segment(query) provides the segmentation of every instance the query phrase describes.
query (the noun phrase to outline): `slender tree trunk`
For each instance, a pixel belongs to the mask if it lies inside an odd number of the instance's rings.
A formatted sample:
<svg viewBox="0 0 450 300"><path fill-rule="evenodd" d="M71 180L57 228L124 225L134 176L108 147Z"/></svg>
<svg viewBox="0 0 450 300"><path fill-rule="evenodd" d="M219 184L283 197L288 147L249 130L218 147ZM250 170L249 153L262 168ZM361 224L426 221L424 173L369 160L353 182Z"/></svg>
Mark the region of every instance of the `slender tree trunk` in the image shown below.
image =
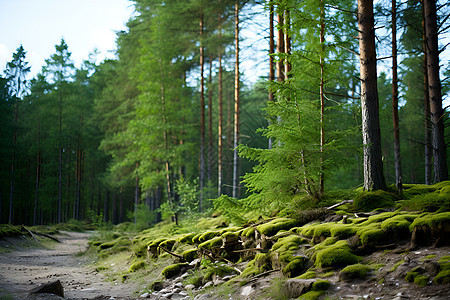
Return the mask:
<svg viewBox="0 0 450 300"><path fill-rule="evenodd" d="M324 69L325 61L324 63L325 55L325 8L324 0L320 0L320 39L321 49L319 61L320 69L320 104L321 109L320 118L320 171L319 194L320 196L324 194L324 174L325 170L324 165L324 155L325 139L324 116L325 112L324 107L325 107L324 84L324 75L325 77Z"/></svg>
<svg viewBox="0 0 450 300"><path fill-rule="evenodd" d="M433 155L432 146L431 130L430 111L430 103L429 98L428 83L426 45L425 24L426 23L422 22L423 28L423 43L424 59L423 63L424 85L423 84L424 92L424 116L425 122L424 131L425 129L424 135L424 139L425 147L424 151L425 159L425 184L432 184L433 181L432 176L432 153Z"/></svg>
<svg viewBox="0 0 450 300"><path fill-rule="evenodd" d="M240 187L238 165L239 167L239 160L237 147L239 143L240 133L240 128L239 119L240 115L239 82L239 1L237 0L235 2L235 75L234 110L234 141L233 164L233 197L238 199L239 195Z"/></svg>
<svg viewBox="0 0 450 300"><path fill-rule="evenodd" d="M58 190L57 221L59 223L61 223L62 219L61 220L62 192L62 91L61 86L60 84L59 101L59 167L58 172L59 170L58 181Z"/></svg>
<svg viewBox="0 0 450 300"><path fill-rule="evenodd" d="M381 145L379 115L379 105L377 89L377 81L375 39L374 17L373 10L373 0L358 0L358 14L359 36L361 86L362 129L364 152L364 190L374 190L385 189L386 186L383 174L383 166L381 154Z"/></svg>
<svg viewBox="0 0 450 300"><path fill-rule="evenodd" d="M284 53L284 39L283 24L284 26L283 12L279 6L278 9L277 13L278 27L279 25L277 40L277 52L280 53ZM277 81L281 82L284 78L283 69L283 59L279 58L278 59L276 63L276 75Z"/></svg>
<svg viewBox="0 0 450 300"><path fill-rule="evenodd" d="M107 188L106 191L106 193L104 201L104 222L107 223L109 222L109 212L110 192Z"/></svg>
<svg viewBox="0 0 450 300"><path fill-rule="evenodd" d="M212 59L210 56L209 65L209 78L208 99L208 110L209 116L208 120L209 124L208 125L209 132L208 157L207 178L209 183L212 179L212 175L213 153L213 135L212 124L213 126L212 119L212 100L213 96L212 83Z"/></svg>
<svg viewBox="0 0 450 300"><path fill-rule="evenodd" d="M222 48L220 45L218 56L219 65L218 84L218 107L219 111L218 122L218 196L220 197L223 193L222 189L223 181L223 90L222 86L223 82L222 57ZM218 31L219 29L219 43L221 43L221 14L219 13L218 20L219 25Z"/></svg>
<svg viewBox="0 0 450 300"><path fill-rule="evenodd" d="M430 0L423 0L425 21L427 70L429 87L428 85L432 131L433 158L434 168L434 182L440 182L448 179L448 171L446 157L446 149L444 131L444 111L442 105L441 85L439 75L439 58L438 37L436 1Z"/></svg>
<svg viewBox="0 0 450 300"><path fill-rule="evenodd" d="M15 112L14 119L14 125L13 146L13 150L11 164L11 170L10 191L9 212L9 214L8 223L12 224L13 222L13 203L15 188L15 169L16 153L17 133L18 111L18 99L15 99L14 108Z"/></svg>
<svg viewBox="0 0 450 300"><path fill-rule="evenodd" d="M205 161L204 157L205 141L205 116L204 81L204 59L203 36L203 27L204 29L203 20L203 14L201 14L200 19L200 103L201 109L200 126L201 136L200 141L201 139L200 154L200 178L199 183L200 187L200 191L199 210L202 211L203 201L203 194L205 171Z"/></svg>
<svg viewBox="0 0 450 300"><path fill-rule="evenodd" d="M399 120L398 111L398 87L397 64L397 43L396 38L397 34L396 25L397 27L396 8L396 0L392 0L392 62L392 97L393 119L393 126L394 146L395 168L395 174L397 190L400 195L403 193L402 178L402 172L400 150Z"/></svg>
<svg viewBox="0 0 450 300"><path fill-rule="evenodd" d="M274 59L273 55L275 51L274 36L274 6L272 2L269 2L269 56L269 81L274 81L275 79ZM273 102L274 100L274 94L270 89L269 94L269 102ZM272 149L272 138L269 138L268 145L268 149ZM269 121L269 126L270 124L270 119Z"/></svg>
<svg viewBox="0 0 450 300"><path fill-rule="evenodd" d="M134 204L134 223L136 226L137 222L137 218L138 202L139 194L138 196L139 186L139 182L138 171L137 171L139 167L139 162L137 162L136 165L136 173L135 187Z"/></svg>
<svg viewBox="0 0 450 300"><path fill-rule="evenodd" d="M287 58L290 53L291 49L291 39L289 34L290 26L290 12L288 8L286 8L284 12L284 52L286 56L286 58L284 61L284 79L287 80L291 69L291 66Z"/></svg>
<svg viewBox="0 0 450 300"><path fill-rule="evenodd" d="M37 213L39 189L39 183L40 163L40 117L38 114L38 122L37 139L37 143L36 164L36 170L35 191L34 208L33 217L33 225L37 225Z"/></svg>

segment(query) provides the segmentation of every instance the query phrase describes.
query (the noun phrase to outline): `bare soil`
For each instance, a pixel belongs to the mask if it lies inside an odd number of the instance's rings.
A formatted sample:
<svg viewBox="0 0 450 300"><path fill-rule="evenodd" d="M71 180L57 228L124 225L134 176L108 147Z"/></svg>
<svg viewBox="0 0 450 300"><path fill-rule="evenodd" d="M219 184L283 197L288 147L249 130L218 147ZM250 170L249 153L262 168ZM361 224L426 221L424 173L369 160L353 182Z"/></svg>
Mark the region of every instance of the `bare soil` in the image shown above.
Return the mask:
<svg viewBox="0 0 450 300"><path fill-rule="evenodd" d="M30 294L29 292L38 285L58 280L63 284L65 299L133 299L134 286L127 285L115 282L108 282L102 274L95 271L95 267L89 265L92 258L76 255L85 251L88 246L87 242L91 233L63 232L57 237L62 243L52 243L50 247L39 245L30 246L29 238L0 239L0 248L8 250L0 253L0 299L62 299L57 296Z"/></svg>

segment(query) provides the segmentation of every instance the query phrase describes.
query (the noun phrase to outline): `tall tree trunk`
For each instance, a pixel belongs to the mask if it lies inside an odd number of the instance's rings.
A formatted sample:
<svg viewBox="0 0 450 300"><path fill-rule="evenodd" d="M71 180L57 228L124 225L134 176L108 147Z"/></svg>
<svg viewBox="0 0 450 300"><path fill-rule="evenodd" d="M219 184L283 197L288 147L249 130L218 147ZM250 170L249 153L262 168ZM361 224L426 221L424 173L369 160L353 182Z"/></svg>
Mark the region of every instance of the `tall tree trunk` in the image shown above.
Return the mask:
<svg viewBox="0 0 450 300"><path fill-rule="evenodd" d="M9 214L8 223L12 224L13 220L13 203L15 188L15 171L16 153L17 133L18 111L18 100L16 97L15 101L14 106L15 115L14 113L14 125L13 146L13 150L11 164L11 169L10 190L9 212Z"/></svg>
<svg viewBox="0 0 450 300"><path fill-rule="evenodd" d="M36 169L35 190L34 208L33 217L33 226L38 224L37 223L37 215L38 209L37 211L38 203L39 188L40 158L40 117L38 114L38 123L37 138L37 142L36 163Z"/></svg>
<svg viewBox="0 0 450 300"><path fill-rule="evenodd" d="M136 173L135 187L134 204L134 222L135 226L137 223L137 219L138 203L139 197L138 193L139 189L139 179L138 174L139 162L137 162L136 165Z"/></svg>
<svg viewBox="0 0 450 300"><path fill-rule="evenodd" d="M284 34L283 27L284 25L283 12L279 6L277 10L278 29L277 43L276 45L278 54L279 53L284 53ZM284 77L283 70L283 61L284 60L279 57L276 63L276 77L279 82L283 81Z"/></svg>
<svg viewBox="0 0 450 300"><path fill-rule="evenodd" d="M61 224L62 218L61 220L62 192L62 89L60 84L59 99L59 170L58 168L59 173L58 178L58 195L57 214L57 222Z"/></svg>
<svg viewBox="0 0 450 300"><path fill-rule="evenodd" d="M275 51L274 36L274 6L272 2L269 2L269 77L269 81L274 81L275 79L274 58L273 56ZM270 89L269 94L269 102L273 102L274 100L274 94ZM272 138L269 138L268 145L268 149L272 149ZM270 124L270 119L269 121L269 126Z"/></svg>
<svg viewBox="0 0 450 300"><path fill-rule="evenodd" d="M441 85L439 75L439 59L438 36L437 22L436 1L430 0L423 0L424 10L426 41L427 75L428 73L428 84L432 130L433 159L434 165L434 182L440 182L448 179L448 171L446 157L446 149L444 131L444 111L442 105Z"/></svg>
<svg viewBox="0 0 450 300"><path fill-rule="evenodd" d="M239 165L239 159L238 154L237 147L239 143L240 133L240 128L239 119L240 115L239 82L239 1L237 0L235 2L235 78L234 107L234 141L233 164L233 197L238 199L240 190L239 173L238 169Z"/></svg>
<svg viewBox="0 0 450 300"><path fill-rule="evenodd" d="M104 201L104 222L107 223L109 222L109 212L110 192L107 188L106 191L106 193Z"/></svg>
<svg viewBox="0 0 450 300"><path fill-rule="evenodd" d="M284 61L284 79L287 80L291 69L291 66L287 58L290 53L291 49L291 39L289 34L290 26L290 12L288 8L286 6L284 13L284 54L285 52L286 57Z"/></svg>
<svg viewBox="0 0 450 300"><path fill-rule="evenodd" d="M358 16L359 38L360 60L361 88L362 126L362 131L364 151L364 190L374 190L385 189L386 186L383 174L383 166L381 154L381 144L379 114L379 105L377 89L376 53L375 46L375 35L373 5L373 0L358 0Z"/></svg>
<svg viewBox="0 0 450 300"><path fill-rule="evenodd" d="M204 28L203 21L203 13L201 13L200 18L200 104L201 108L200 127L201 134L200 141L201 139L200 152L200 176L199 181L200 189L199 210L202 211L203 201L203 194L205 171L205 161L204 157L205 141L205 112L204 89L204 58L203 35Z"/></svg>
<svg viewBox="0 0 450 300"><path fill-rule="evenodd" d="M221 44L218 51L219 70L218 79L218 108L219 112L218 121L218 196L220 197L223 193L222 189L223 181L223 132L224 134L223 127L223 90L222 86L223 82L222 57L222 49ZM221 15L219 12L218 19L218 31L219 31L218 35L219 43L221 43L221 37L222 33L221 24Z"/></svg>
<svg viewBox="0 0 450 300"><path fill-rule="evenodd" d="M212 175L213 153L213 135L212 124L213 126L212 119L212 100L213 96L212 81L212 57L210 57L209 64L209 77L208 98L208 111L209 115L208 122L209 122L208 127L208 135L209 140L208 145L208 156L207 177L209 183L212 179Z"/></svg>
<svg viewBox="0 0 450 300"><path fill-rule="evenodd" d="M320 121L320 173L319 192L320 196L324 194L324 174L325 170L324 165L324 153L325 139L324 116L325 112L324 107L325 107L324 84L324 71L325 47L325 5L323 0L320 0L320 39L321 49L319 61L320 69L320 102L321 106Z"/></svg>
<svg viewBox="0 0 450 300"><path fill-rule="evenodd" d="M392 0L392 13L391 11L392 19L392 97L393 119L393 126L394 146L395 168L395 174L397 190L400 195L403 193L402 178L402 172L400 150L399 120L398 111L398 87L397 64L397 42L396 40L397 36L396 25L397 27L396 8L396 0Z"/></svg>
<svg viewBox="0 0 450 300"><path fill-rule="evenodd" d="M424 141L425 147L424 151L425 161L425 184L432 184L433 181L432 176L432 157L433 153L432 148L431 127L430 114L430 106L428 85L427 62L425 24L422 20L423 32L423 45L424 59L423 64L424 86L423 84L424 92L424 116L425 122L424 131ZM424 13L423 8L422 11Z"/></svg>

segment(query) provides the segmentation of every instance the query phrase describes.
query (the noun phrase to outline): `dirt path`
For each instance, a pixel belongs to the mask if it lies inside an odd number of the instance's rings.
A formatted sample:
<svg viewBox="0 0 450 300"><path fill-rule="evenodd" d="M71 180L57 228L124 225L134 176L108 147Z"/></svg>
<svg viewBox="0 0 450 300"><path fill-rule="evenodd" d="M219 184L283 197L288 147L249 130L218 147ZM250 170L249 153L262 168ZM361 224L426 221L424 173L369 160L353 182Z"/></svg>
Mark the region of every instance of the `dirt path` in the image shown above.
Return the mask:
<svg viewBox="0 0 450 300"><path fill-rule="evenodd" d="M85 251L87 247L87 241L91 233L86 233L65 232L57 238L63 243L57 244L53 249L37 248L19 248L7 253L0 253L0 299L43 299L36 296L29 295L30 290L42 283L46 283L50 281L60 280L64 289L65 299L132 299L133 290L128 286L118 283L106 282L104 276L99 273L92 267L88 266L88 257L84 256L76 256L75 254L81 251Z"/></svg>

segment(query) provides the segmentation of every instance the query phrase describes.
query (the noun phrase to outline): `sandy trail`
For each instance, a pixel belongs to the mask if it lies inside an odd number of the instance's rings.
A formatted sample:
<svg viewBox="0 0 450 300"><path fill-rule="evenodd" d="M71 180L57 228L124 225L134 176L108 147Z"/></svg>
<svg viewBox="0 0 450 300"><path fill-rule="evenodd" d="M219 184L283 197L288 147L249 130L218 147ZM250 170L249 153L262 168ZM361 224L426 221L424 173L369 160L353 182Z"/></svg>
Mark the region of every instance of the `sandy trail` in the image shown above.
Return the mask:
<svg viewBox="0 0 450 300"><path fill-rule="evenodd" d="M132 295L134 291L130 287L120 283L106 282L104 276L96 271L93 267L88 266L88 257L75 255L76 253L87 250L87 243L90 233L65 232L57 238L62 242L55 245L54 249L32 248L20 248L8 253L0 253L0 299L42 299L42 297L30 295L29 291L40 284L51 281L60 280L64 289L65 299L133 299Z"/></svg>

